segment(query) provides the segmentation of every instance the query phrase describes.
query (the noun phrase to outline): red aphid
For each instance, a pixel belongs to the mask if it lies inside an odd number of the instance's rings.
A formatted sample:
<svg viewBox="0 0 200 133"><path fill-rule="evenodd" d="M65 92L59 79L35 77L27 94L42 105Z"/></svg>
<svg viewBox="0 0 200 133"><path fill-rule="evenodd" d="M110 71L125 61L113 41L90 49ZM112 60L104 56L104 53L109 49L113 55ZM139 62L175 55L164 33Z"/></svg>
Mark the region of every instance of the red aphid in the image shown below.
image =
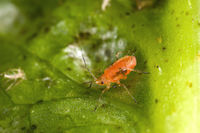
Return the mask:
<svg viewBox="0 0 200 133"><path fill-rule="evenodd" d="M113 83L115 83L120 84L120 80L122 79L126 79L128 74L132 71L133 71L133 70L136 65L136 60L135 56L125 56L123 57L116 61L116 62L106 69L105 69L104 73L101 77L96 80L96 83L100 85L106 85L108 89L109 87L110 89L110 84Z"/></svg>
<svg viewBox="0 0 200 133"><path fill-rule="evenodd" d="M99 85L105 85L106 87L102 92L100 97L100 99L104 92L110 89L111 83L115 83L119 85L120 86L124 87L128 93L136 103L136 100L131 94L125 85L120 83L121 78L122 79L126 79L128 74L132 71L135 71L140 73L140 71L136 70L134 70L134 68L136 65L136 60L135 56L124 56L118 60L104 71L103 75L101 76L97 79L87 67L88 70L95 80L95 83ZM85 61L83 57L84 63ZM86 63L85 64L86 66Z"/></svg>
<svg viewBox="0 0 200 133"><path fill-rule="evenodd" d="M101 96L100 95L100 99L104 92L110 89L110 87L111 83L115 83L119 85L119 86L123 86L131 97L136 103L136 100L131 94L125 85L120 83L121 78L122 79L126 79L128 74L132 71L135 71L134 68L136 65L136 60L135 56L125 56L116 61L116 62L106 69L105 68L104 74L97 79L96 79L95 83L101 85L106 85L106 87L102 92Z"/></svg>

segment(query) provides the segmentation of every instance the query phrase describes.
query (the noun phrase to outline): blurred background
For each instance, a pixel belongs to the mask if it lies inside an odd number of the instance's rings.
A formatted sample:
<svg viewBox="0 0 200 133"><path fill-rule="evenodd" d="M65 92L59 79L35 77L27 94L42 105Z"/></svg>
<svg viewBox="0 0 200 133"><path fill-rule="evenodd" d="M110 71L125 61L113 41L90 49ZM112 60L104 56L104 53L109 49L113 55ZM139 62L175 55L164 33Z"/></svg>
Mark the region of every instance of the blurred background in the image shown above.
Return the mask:
<svg viewBox="0 0 200 133"><path fill-rule="evenodd" d="M98 133L198 133L200 125L200 109L199 102L200 93L199 82L200 54L199 50L200 38L200 9L199 11L200 0L83 0L0 0L0 133L78 133L76 132ZM136 57L137 61L136 69L151 74L139 74L131 71L126 80L121 80L127 87L138 103L136 105L123 88L113 84L110 90L104 94L100 103L98 99L104 87L93 84L91 88L86 82L94 80L85 67L82 56L84 56L87 66L94 74L97 77L101 76L106 69L118 59L127 55L132 55ZM97 104L99 106L96 111Z"/></svg>

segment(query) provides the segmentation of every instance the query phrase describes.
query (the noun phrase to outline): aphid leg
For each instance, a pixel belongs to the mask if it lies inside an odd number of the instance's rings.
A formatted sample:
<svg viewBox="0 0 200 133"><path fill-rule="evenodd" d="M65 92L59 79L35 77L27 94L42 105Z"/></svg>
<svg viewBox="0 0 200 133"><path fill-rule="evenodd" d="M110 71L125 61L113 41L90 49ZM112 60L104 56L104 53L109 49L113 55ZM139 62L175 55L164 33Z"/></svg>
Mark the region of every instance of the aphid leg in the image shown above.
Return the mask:
<svg viewBox="0 0 200 133"><path fill-rule="evenodd" d="M9 85L6 89L6 91L10 90L17 82L17 79L15 79L14 82Z"/></svg>
<svg viewBox="0 0 200 133"><path fill-rule="evenodd" d="M102 92L99 97L99 101L97 105L94 110L94 111L98 110L96 109L100 107L100 104L102 97L103 94L110 89L110 84L106 86L106 87Z"/></svg>
<svg viewBox="0 0 200 133"><path fill-rule="evenodd" d="M13 83L10 84L6 90L6 91L10 90L13 86L16 86L20 84L23 80L24 79L18 79L20 80L16 79L15 79Z"/></svg>
<svg viewBox="0 0 200 133"><path fill-rule="evenodd" d="M122 84L118 81L117 83L118 85L123 87L127 92L132 99L133 99L136 104L137 104L137 101L136 100L130 92L127 87L123 84Z"/></svg>
<svg viewBox="0 0 200 133"><path fill-rule="evenodd" d="M22 82L24 80L22 79L18 80L15 84L15 86L16 86Z"/></svg>
<svg viewBox="0 0 200 133"><path fill-rule="evenodd" d="M106 91L110 89L110 85L111 84L107 85L105 89L104 89L100 95L99 100L100 102L102 97L102 96Z"/></svg>

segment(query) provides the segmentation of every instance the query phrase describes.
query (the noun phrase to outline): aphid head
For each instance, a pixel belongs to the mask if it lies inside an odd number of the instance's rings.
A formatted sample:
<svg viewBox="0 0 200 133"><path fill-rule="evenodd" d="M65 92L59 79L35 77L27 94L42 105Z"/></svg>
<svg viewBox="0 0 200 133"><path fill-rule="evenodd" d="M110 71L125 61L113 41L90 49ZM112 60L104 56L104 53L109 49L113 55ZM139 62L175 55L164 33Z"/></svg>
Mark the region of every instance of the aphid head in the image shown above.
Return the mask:
<svg viewBox="0 0 200 133"><path fill-rule="evenodd" d="M103 79L104 78L100 78L96 80L95 83L101 85L106 85L108 83L107 80Z"/></svg>

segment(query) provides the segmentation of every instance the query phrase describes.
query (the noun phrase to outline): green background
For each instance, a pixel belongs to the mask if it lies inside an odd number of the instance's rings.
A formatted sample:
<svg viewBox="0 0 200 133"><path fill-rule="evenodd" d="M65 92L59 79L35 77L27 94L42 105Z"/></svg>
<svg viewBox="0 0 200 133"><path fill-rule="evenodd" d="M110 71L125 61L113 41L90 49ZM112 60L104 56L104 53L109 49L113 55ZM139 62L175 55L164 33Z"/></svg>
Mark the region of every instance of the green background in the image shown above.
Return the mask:
<svg viewBox="0 0 200 133"><path fill-rule="evenodd" d="M0 116L0 133L63 133L92 132L107 133L111 132L144 133L198 133L200 125L200 109L199 105L200 89L199 78L200 54L199 50L200 38L200 0L158 0L150 7L145 8L138 11L134 0L112 0L105 12L101 10L102 0L10 0L1 0L0 5ZM101 75L105 69L117 59L116 54L119 53L119 58L125 55L135 55L137 59L137 69L151 74L138 74L133 72L128 75L128 79L121 82L127 86L131 93L137 100L138 104L135 104L123 88L112 86L110 90L103 95L102 104L95 112L94 109L98 103L98 98L103 88L95 84L91 89L83 82L93 80L85 68L81 56L82 53L86 59L87 65L97 77ZM3 74L10 72L14 68L19 68L25 72L26 79L14 86L6 92L6 88L14 81L4 78Z"/></svg>

